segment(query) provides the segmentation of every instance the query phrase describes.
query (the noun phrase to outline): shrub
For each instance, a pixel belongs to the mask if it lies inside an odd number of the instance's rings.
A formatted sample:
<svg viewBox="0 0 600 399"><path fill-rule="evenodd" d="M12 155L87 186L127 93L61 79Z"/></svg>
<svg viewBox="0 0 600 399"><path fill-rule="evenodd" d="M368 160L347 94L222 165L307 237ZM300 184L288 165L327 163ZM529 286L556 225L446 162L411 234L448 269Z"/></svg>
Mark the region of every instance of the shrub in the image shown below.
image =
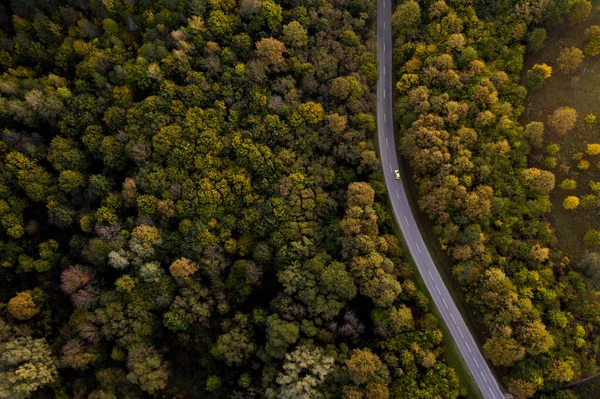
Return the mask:
<svg viewBox="0 0 600 399"><path fill-rule="evenodd" d="M581 170L585 170L589 169L590 164L589 161L585 160L580 160L577 165L577 168Z"/></svg>
<svg viewBox="0 0 600 399"><path fill-rule="evenodd" d="M548 146L546 150L548 155L552 156L556 156L559 153L560 149L560 145L554 143L549 145Z"/></svg>
<svg viewBox="0 0 600 399"><path fill-rule="evenodd" d="M597 117L593 114L587 114L584 119L585 122L589 124L593 124L595 122L596 118Z"/></svg>
<svg viewBox="0 0 600 399"><path fill-rule="evenodd" d="M596 196L597 195L590 194L586 194L581 197L580 204L580 208L583 209L593 209L597 206L597 202L598 200Z"/></svg>
<svg viewBox="0 0 600 399"><path fill-rule="evenodd" d="M591 229L586 232L584 236L584 240L586 244L591 245L596 245L594 246L600 245L600 231L595 230Z"/></svg>
<svg viewBox="0 0 600 399"><path fill-rule="evenodd" d="M568 210L572 210L576 209L579 205L580 201L578 197L574 196L569 196L563 201L563 205L564 209Z"/></svg>
<svg viewBox="0 0 600 399"><path fill-rule="evenodd" d="M548 169L552 169L556 167L557 165L557 157L547 156L545 157L544 158L544 166L548 168Z"/></svg>
<svg viewBox="0 0 600 399"><path fill-rule="evenodd" d="M579 203L579 207L582 209L594 209L596 206L598 202L598 198L593 194L587 194L582 196L581 195L581 200Z"/></svg>
<svg viewBox="0 0 600 399"><path fill-rule="evenodd" d="M575 180L571 179L565 179L560 183L559 188L563 190L569 191L570 190L575 190L577 186L577 184Z"/></svg>
<svg viewBox="0 0 600 399"><path fill-rule="evenodd" d="M206 390L210 392L215 392L221 389L221 381L219 377L214 375L212 375L207 378L206 383Z"/></svg>
<svg viewBox="0 0 600 399"><path fill-rule="evenodd" d="M587 144L587 154L591 156L594 156L600 154L600 144L599 144L593 143L595 144Z"/></svg>

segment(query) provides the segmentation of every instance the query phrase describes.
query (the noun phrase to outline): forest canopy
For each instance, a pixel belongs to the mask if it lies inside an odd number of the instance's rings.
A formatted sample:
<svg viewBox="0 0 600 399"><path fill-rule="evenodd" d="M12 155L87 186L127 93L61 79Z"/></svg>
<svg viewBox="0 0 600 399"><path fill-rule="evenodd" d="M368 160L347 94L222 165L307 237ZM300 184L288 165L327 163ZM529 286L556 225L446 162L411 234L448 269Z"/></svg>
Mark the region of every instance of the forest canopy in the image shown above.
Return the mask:
<svg viewBox="0 0 600 399"><path fill-rule="evenodd" d="M384 204L385 188L374 146L376 65L375 2L364 0L158 0L15 0L0 7L0 396L15 398L91 398L189 397L218 398L455 398L465 394L456 374L445 362L440 327L424 293L417 288Z"/></svg>
<svg viewBox="0 0 600 399"><path fill-rule="evenodd" d="M440 248L449 255L452 271L480 325L483 337L483 353L497 370L505 387L518 399L536 397L571 398L574 394L561 389L568 383L596 373L598 366L600 305L594 281L598 265L597 254L586 256L584 268L575 263L559 249L553 227L547 217L553 207L549 197L556 188L575 189L575 180L557 181L553 170L560 147L556 144L548 145L545 165L532 165L532 153L543 145L545 135L570 136L578 119L576 110L567 106L558 107L543 121L533 121L524 126L520 123L528 90L538 90L553 73L553 67L546 64L536 64L528 71L523 70L526 55L543 51L547 28L564 20L573 26L588 18L592 8L590 1L437 1L419 2L408 0L397 6L392 19L395 36L394 63L397 74L395 116L400 123L400 150L412 169L420 207L429 217ZM579 67L584 55L579 48L569 47L563 50L554 65L560 74L569 74ZM568 213L579 207L580 198L568 195L561 204ZM586 234L586 242L599 246L597 231L591 230ZM578 169L588 169L589 163L580 154ZM594 208L596 195L590 199ZM592 124L595 115L586 119Z"/></svg>
<svg viewBox="0 0 600 399"><path fill-rule="evenodd" d="M415 277L386 206L386 189L374 143L377 71L376 0L14 0L0 4L0 397L113 399L147 397L400 399L469 397L458 372L448 365L443 328ZM574 191L578 182L554 174L559 144L546 145L544 163L531 162L549 134L569 138L582 122L593 124L595 115L579 115L568 103L555 109L543 120L522 124L525 98L555 76L567 76L600 51L600 27L585 30L585 45L564 47L552 65L540 62L525 70L525 56L543 52L548 28L562 22L575 27L591 15L589 0L397 0L390 24L394 35L395 115L400 150L411 170L420 208L429 216L441 250L448 254L452 273L477 321L483 351L504 386L517 398L572 399L565 385L598 371L600 254L588 253L576 264L560 248L548 217L554 190ZM567 212L596 207L600 183L589 182L594 195L566 195L559 205ZM600 246L600 230L585 233L585 244ZM577 168L586 171L591 165L580 152ZM585 148L588 157L600 154L598 143Z"/></svg>

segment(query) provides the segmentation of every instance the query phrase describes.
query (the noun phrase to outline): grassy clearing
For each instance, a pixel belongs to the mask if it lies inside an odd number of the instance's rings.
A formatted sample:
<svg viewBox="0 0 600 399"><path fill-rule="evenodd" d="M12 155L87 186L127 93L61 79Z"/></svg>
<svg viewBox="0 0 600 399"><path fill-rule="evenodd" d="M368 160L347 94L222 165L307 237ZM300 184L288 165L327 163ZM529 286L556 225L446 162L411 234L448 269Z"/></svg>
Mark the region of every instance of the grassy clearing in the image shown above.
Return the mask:
<svg viewBox="0 0 600 399"><path fill-rule="evenodd" d="M546 127L543 149L533 152L531 166L548 169L543 159L547 145L557 143L561 148L557 156L557 166L550 170L555 174L557 186L551 195L552 210L548 217L555 229L555 234L558 240L557 246L576 263L589 248L585 244L583 238L586 231L590 229L600 229L600 220L595 209L585 210L580 208L575 210L564 210L562 202L569 195L581 196L592 193L588 182L600 180L600 170L597 165L600 160L600 156L585 156L586 144L600 143L600 56L586 57L578 70L570 74L562 73L556 66L556 60L563 48L574 46L582 49L584 44L584 30L590 26L600 24L600 13L596 7L591 17L579 26L572 27L567 23L557 27L549 28L545 47L540 53L527 58L525 71L535 64L546 63L554 68L552 75L539 90L530 92L525 104L525 110L522 120L523 124L533 121L547 122L548 117L557 107L568 106L577 110L578 120L575 129L563 136L553 133ZM584 153L583 159L590 162L589 170L579 170L573 156L578 153ZM577 188L572 191L561 190L558 186L565 179L574 179L577 183ZM583 122L586 114L595 114L598 118L594 124Z"/></svg>

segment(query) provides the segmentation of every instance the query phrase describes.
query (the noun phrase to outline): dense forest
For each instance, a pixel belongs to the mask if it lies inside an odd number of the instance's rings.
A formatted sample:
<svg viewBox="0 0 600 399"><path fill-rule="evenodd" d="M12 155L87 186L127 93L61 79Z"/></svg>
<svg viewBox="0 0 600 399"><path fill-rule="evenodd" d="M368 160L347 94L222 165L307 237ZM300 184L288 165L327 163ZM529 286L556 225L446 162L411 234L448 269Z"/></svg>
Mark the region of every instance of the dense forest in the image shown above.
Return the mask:
<svg viewBox="0 0 600 399"><path fill-rule="evenodd" d="M453 274L484 330L483 352L500 373L506 388L518 399L536 397L573 398L573 392L559 390L567 384L598 371L597 360L600 343L600 306L597 293L600 259L597 254L588 255L581 261L573 262L566 251L561 251L554 229L547 217L552 208L550 197L556 185L567 190L575 188L574 181L557 182L553 169L559 149L557 144L548 146L545 162L532 165L533 156L543 144L545 135L564 136L575 127L578 112L569 106L558 107L543 121L521 122L527 92L539 89L554 72L548 64L536 64L525 74L524 56L542 51L547 33L546 29L562 22L575 26L587 18L594 8L588 0L526 1L410 1L401 2L392 18L395 40L394 62L397 75L395 113L399 123L401 152L409 162L419 194L419 206L430 218L441 249L450 256ZM572 73L582 61L583 53L579 48L565 48L554 64L564 74ZM597 53L600 26L589 33L586 54ZM587 212L597 211L599 190L595 189L588 201ZM568 210L578 208L579 197L564 197L563 207ZM600 234L586 233L586 243L598 246ZM587 169L589 162L581 152L575 162L580 169ZM600 146L592 144L586 148L589 158L600 153ZM596 116L590 114L585 122L593 124Z"/></svg>
<svg viewBox="0 0 600 399"><path fill-rule="evenodd" d="M0 6L0 398L74 398L333 398L360 399L465 397L466 390L444 358L442 330L425 293L418 289L384 204L386 191L374 145L376 64L375 0L15 0ZM570 320L565 341L576 327L583 330L575 362L586 362L594 352L586 317L574 309L572 315L556 310ZM587 293L583 287L565 284L564 292ZM545 333L539 318L534 318L533 330ZM531 338L530 353L539 341ZM553 277L541 268L545 280ZM506 277L495 286L509 284Z"/></svg>
<svg viewBox="0 0 600 399"><path fill-rule="evenodd" d="M469 392L446 359L443 328L414 275L386 205L387 193L374 143L377 71L376 0L14 0L0 4L0 398L84 398L369 399L466 398ZM584 249L572 254L552 224L559 197L561 212L599 212L600 184L586 178L586 192L578 193L576 175L559 165L561 146L578 128L594 132L595 114L580 115L565 102L540 121L524 117L526 99L558 74L572 74L600 53L600 25L586 27L582 45L564 47L555 59L525 68L527 57L544 52L547 30L561 23L576 27L596 11L589 0L399 0L391 20L394 36L395 110L400 151L410 167L422 211L430 218L440 249L449 255L453 276L480 325L484 354L514 398L575 399L567 385L597 372L600 349L600 253L600 226L586 227ZM587 171L600 150L592 140L570 157L574 170Z"/></svg>

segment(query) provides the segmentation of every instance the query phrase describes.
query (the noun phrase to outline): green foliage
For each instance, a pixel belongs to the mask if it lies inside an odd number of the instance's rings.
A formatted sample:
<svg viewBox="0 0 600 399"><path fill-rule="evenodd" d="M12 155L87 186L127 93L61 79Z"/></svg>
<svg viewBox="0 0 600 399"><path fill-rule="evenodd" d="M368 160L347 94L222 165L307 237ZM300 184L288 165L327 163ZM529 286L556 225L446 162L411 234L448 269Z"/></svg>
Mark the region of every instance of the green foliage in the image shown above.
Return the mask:
<svg viewBox="0 0 600 399"><path fill-rule="evenodd" d="M400 4L396 9L392 15L391 20L392 27L395 35L402 35L418 27L421 21L421 12L419 4L416 1L410 0Z"/></svg>
<svg viewBox="0 0 600 399"><path fill-rule="evenodd" d="M577 184L575 180L571 179L565 179L560 183L559 188L563 190L568 191L575 190L577 186Z"/></svg>
<svg viewBox="0 0 600 399"><path fill-rule="evenodd" d="M591 1L587 0L575 0L575 1L571 9L571 13L569 14L568 18L571 24L572 25L576 25L581 23L588 18L592 9L592 5Z"/></svg>
<svg viewBox="0 0 600 399"><path fill-rule="evenodd" d="M56 397L125 398L149 396L223 396L340 397L358 392L369 398L387 397L390 368L399 375L398 353L380 357L381 369L368 382L351 382L343 366L353 348L379 353L379 343L393 334L416 334L422 324L435 325L424 313L426 299L413 285L385 205L385 188L373 139L377 129L374 98L378 76L374 36L375 6L364 0L303 2L213 0L124 2L92 0L84 5L62 0L55 4L13 2L2 18L0 61L0 259L0 291L4 296L7 317L14 321L5 335L0 321L0 342L27 335L44 336L59 357L61 368L53 372L52 388ZM453 86L471 78L454 71L459 67L480 68L477 58L492 56L466 36L471 27L441 1L437 6L442 53L407 70L407 93L429 82L415 74L425 65L443 72L432 79ZM460 394L456 374L444 365L439 333L430 331L415 354L418 365L410 370L410 381L432 385L436 396L454 398ZM406 1L394 15L394 28L411 41L430 7ZM474 219L488 214L493 193L482 183L476 197L468 198ZM446 108L457 125L472 111L468 102L455 102ZM477 101L492 105L498 89L482 81ZM466 125L461 138L471 149L478 145L476 131ZM378 308L378 331L371 331L369 302ZM464 239L477 246L481 229L472 228ZM479 175L465 153L458 166ZM480 122L491 125L502 120L499 115L483 114ZM413 47L417 54L433 54L432 48ZM523 58L511 52L510 64L518 66ZM446 107L430 97L430 107ZM29 396L53 395L40 390ZM449 383L434 382L438 374Z"/></svg>
<svg viewBox="0 0 600 399"><path fill-rule="evenodd" d="M563 204L564 209L571 210L575 209L579 206L579 202L580 202L579 198L575 196L569 196L564 199Z"/></svg>
<svg viewBox="0 0 600 399"><path fill-rule="evenodd" d="M552 68L545 64L536 64L528 71L525 80L525 84L528 89L532 90L536 90L542 87L544 81L550 77L552 72Z"/></svg>
<svg viewBox="0 0 600 399"><path fill-rule="evenodd" d="M163 322L166 327L171 330L176 332L181 331L186 331L189 326L186 320L184 315L180 312L174 311L176 312L170 312L164 313L163 318Z"/></svg>
<svg viewBox="0 0 600 399"><path fill-rule="evenodd" d="M557 60L558 67L562 72L566 73L570 73L576 70L579 66L583 60L584 56L582 51L575 47L570 47L563 50Z"/></svg>
<svg viewBox="0 0 600 399"><path fill-rule="evenodd" d="M17 399L29 397L41 387L51 383L57 378L57 372L56 361L53 356L52 351L45 339L34 339L27 336L12 339L4 343L0 343L0 395Z"/></svg>
<svg viewBox="0 0 600 399"><path fill-rule="evenodd" d="M596 246L600 245L600 231L595 230L591 229L593 230L589 230L585 233L584 238L585 243L592 246Z"/></svg>
<svg viewBox="0 0 600 399"><path fill-rule="evenodd" d="M159 390L163 389L166 385L169 373L168 364L163 361L161 356L154 348L145 346L135 346L129 352L127 360L127 364L129 371L127 375L127 380L135 384L139 385L141 389L151 394Z"/></svg>
<svg viewBox="0 0 600 399"><path fill-rule="evenodd" d="M272 315L267 318L266 325L267 342L265 348L266 352L271 356L278 358L283 358L288 347L297 341L299 336L299 327L297 323L289 322L281 319L276 315Z"/></svg>
<svg viewBox="0 0 600 399"><path fill-rule="evenodd" d="M496 8L477 0L472 7L454 2L433 2L420 8L422 24L396 36L394 67L398 77L397 88L401 93L395 106L395 113L401 124L400 150L411 166L420 207L431 219L437 239L450 258L453 274L486 329L483 353L493 364L507 369L506 387L517 397L533 397L538 392L553 392L559 382L578 378L583 374L576 367L596 364L595 356L582 355L582 348L597 348L583 337L578 342L569 331L572 321L581 318L590 321L579 301L595 296L557 248L552 228L545 214L553 207L550 197L556 183L554 173L540 168L540 164L562 176L569 168L558 145L545 142L544 124L538 121L520 127L527 90L517 84L524 64L524 38L530 53L542 51L547 32L539 27L558 22L571 11L570 21L574 23L587 17L589 2L551 2L537 20L515 10L515 1ZM547 124L551 134L564 135L574 130L577 122L577 110L562 106L551 114ZM409 376L402 375L391 385L390 394L396 397L427 397ZM578 48L566 48L560 56L556 67L570 75L583 61L583 53ZM524 83L530 91L538 89L551 74L549 66L538 64L526 73ZM436 367L436 358L424 347L411 351L412 360L424 369ZM376 309L371 316L379 334L390 336L392 332L386 311ZM589 195L569 198L566 203L567 208L597 209L597 199ZM564 180L560 187L565 190L577 190L574 181ZM473 49L470 59L460 60L467 45ZM559 269L548 267L553 258L560 263ZM403 374L411 369L403 365ZM476 14L477 28L472 28ZM547 153L540 152L547 145ZM580 157L575 162L587 161Z"/></svg>
<svg viewBox="0 0 600 399"><path fill-rule="evenodd" d="M252 343L248 332L237 328L229 332L219 336L215 345L211 349L211 354L217 359L225 361L229 366L234 365L242 365L256 349L256 345Z"/></svg>
<svg viewBox="0 0 600 399"><path fill-rule="evenodd" d="M206 383L206 390L209 392L216 392L220 390L222 386L222 384L221 380L218 376L212 375L207 378Z"/></svg>
<svg viewBox="0 0 600 399"><path fill-rule="evenodd" d="M586 41L583 50L585 55L590 56L595 56L600 54L600 26L595 25L586 29L585 34Z"/></svg>
<svg viewBox="0 0 600 399"><path fill-rule="evenodd" d="M531 122L526 125L523 134L530 142L534 147L539 148L543 145L544 126L542 122Z"/></svg>
<svg viewBox="0 0 600 399"><path fill-rule="evenodd" d="M527 47L529 52L533 53L537 53L541 51L544 47L544 43L546 39L546 30L543 28L536 28L529 34L528 39L528 43Z"/></svg>

